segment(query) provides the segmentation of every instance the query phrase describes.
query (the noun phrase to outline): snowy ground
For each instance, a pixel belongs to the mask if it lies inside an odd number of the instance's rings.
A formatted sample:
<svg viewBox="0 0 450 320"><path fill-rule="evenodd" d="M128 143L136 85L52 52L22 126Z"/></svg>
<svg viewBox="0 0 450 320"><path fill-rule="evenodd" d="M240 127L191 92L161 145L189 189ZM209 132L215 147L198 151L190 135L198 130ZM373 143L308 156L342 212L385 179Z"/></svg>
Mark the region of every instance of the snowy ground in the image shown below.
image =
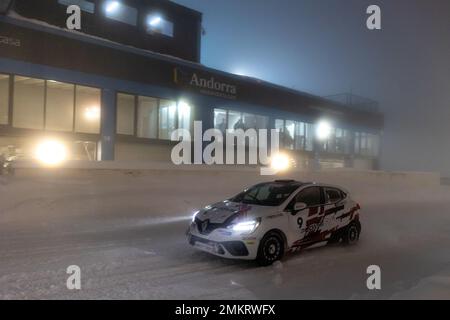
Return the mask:
<svg viewBox="0 0 450 320"><path fill-rule="evenodd" d="M450 187L425 187L387 184L339 178L337 182L351 190L363 208L363 233L360 243L354 247L331 246L288 256L280 263L263 269L252 263L225 260L195 251L187 245L184 236L192 212L196 208L231 195L261 178L247 174L211 173L198 176L195 172L175 173L163 172L85 171L72 173L22 176L0 181L0 299L212 299L303 299L326 298L358 299L387 298L450 298ZM382 291L369 291L366 287L366 268L374 263L382 268ZM74 292L66 289L66 268L70 265L79 265L82 272L82 290Z"/></svg>

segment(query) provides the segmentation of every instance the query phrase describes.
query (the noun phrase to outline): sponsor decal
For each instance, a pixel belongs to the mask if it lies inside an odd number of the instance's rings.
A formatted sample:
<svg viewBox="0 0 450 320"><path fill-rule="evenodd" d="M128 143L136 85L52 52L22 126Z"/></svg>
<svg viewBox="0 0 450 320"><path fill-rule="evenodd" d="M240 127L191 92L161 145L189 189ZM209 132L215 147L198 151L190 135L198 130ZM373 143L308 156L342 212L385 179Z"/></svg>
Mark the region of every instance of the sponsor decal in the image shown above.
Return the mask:
<svg viewBox="0 0 450 320"><path fill-rule="evenodd" d="M6 36L0 35L0 45L7 45L17 47L21 47L21 43L20 39L13 38Z"/></svg>

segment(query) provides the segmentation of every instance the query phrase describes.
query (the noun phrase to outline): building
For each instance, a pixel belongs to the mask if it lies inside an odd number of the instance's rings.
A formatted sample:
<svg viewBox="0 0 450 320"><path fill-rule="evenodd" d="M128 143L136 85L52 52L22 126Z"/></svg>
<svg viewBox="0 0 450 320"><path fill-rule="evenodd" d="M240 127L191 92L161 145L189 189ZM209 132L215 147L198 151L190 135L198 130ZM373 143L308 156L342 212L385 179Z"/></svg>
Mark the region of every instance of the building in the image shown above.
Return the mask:
<svg viewBox="0 0 450 320"><path fill-rule="evenodd" d="M192 121L202 121L203 128L234 129L240 124L248 128L276 128L280 130L282 147L294 157L300 166L307 166L318 160L323 166L369 168L377 167L384 119L374 106L362 108L363 102L351 103L333 98L324 98L296 91L252 78L235 75L208 68L200 64L201 28L202 17L200 13L166 0L72 0L8 1L0 0L0 147L15 146L25 157L32 154L33 147L40 138L52 136L62 140L70 147L71 159L100 160L170 161L171 149L176 142L170 141L170 133L177 128L192 129ZM77 4L81 9L81 30L73 31L66 28L67 6ZM315 139L316 125L324 119L333 125L329 134L322 142Z"/></svg>

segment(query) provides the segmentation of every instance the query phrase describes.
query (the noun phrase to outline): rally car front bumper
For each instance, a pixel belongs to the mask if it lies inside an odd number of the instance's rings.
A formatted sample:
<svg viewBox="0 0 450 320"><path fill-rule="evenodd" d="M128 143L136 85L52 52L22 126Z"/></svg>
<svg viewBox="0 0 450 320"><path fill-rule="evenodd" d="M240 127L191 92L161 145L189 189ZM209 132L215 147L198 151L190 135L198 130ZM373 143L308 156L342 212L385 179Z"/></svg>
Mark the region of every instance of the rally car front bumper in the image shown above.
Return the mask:
<svg viewBox="0 0 450 320"><path fill-rule="evenodd" d="M252 260L256 259L259 242L255 237L235 234L226 230L220 229L215 230L207 235L201 234L196 227L194 223L187 231L186 235L189 244L197 249L214 255L226 258L235 259Z"/></svg>

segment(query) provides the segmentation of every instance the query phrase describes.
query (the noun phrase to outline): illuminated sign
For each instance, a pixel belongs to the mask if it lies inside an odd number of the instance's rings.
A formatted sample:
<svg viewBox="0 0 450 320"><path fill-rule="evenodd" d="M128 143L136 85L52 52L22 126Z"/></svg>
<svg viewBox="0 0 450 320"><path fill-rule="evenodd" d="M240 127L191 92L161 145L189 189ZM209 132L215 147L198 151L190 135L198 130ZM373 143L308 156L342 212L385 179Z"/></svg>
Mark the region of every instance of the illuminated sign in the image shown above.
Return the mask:
<svg viewBox="0 0 450 320"><path fill-rule="evenodd" d="M194 90L198 91L203 94L215 96L230 99L237 99L237 86L228 82L218 79L216 76L208 75L194 71L188 72L175 68L174 71L174 81L176 84L184 86Z"/></svg>

